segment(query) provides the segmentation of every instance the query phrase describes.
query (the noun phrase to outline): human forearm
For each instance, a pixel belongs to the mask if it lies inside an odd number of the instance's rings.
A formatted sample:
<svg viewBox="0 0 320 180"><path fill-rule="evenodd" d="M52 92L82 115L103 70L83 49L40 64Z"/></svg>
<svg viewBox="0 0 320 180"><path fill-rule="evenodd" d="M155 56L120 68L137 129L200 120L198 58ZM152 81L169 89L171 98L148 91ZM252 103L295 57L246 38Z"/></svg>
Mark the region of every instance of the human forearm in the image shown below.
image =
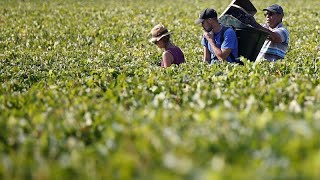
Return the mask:
<svg viewBox="0 0 320 180"><path fill-rule="evenodd" d="M202 48L204 49L203 53L204 51L203 62L205 62L210 63L211 59L210 53L207 47Z"/></svg>
<svg viewBox="0 0 320 180"><path fill-rule="evenodd" d="M229 55L229 54L226 53L216 46L216 45L213 39L209 39L208 42L209 42L212 49L214 53L219 60L226 60Z"/></svg>
<svg viewBox="0 0 320 180"><path fill-rule="evenodd" d="M271 31L269 28L264 27L260 25L261 26L260 29L268 33L269 35L268 39L275 43L281 43L282 41L280 35L276 32Z"/></svg>

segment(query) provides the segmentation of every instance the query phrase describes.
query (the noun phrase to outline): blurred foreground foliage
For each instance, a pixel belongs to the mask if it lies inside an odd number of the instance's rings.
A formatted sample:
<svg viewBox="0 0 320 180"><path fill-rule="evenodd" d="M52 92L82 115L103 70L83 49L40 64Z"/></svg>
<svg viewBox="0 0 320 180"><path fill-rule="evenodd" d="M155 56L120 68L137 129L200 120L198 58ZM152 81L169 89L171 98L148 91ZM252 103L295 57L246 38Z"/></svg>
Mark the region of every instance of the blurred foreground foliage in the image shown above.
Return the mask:
<svg viewBox="0 0 320 180"><path fill-rule="evenodd" d="M319 35L319 1L280 1L285 10L285 23L290 32L290 47L285 60L276 63L260 62L253 63L243 59L245 66L226 64L210 66L202 63L201 28L193 24L202 9L213 6L221 14L230 2L223 1L180 0L174 1L102 1L30 1L0 1L0 179L197 179L258 179L316 179L320 177L320 134ZM148 32L156 24L162 22L173 32L173 41L184 50L187 62L179 67L175 66L165 69L156 66L162 55L153 44L148 43ZM276 1L258 1L252 2L258 10L256 18L259 23L264 19L262 9Z"/></svg>

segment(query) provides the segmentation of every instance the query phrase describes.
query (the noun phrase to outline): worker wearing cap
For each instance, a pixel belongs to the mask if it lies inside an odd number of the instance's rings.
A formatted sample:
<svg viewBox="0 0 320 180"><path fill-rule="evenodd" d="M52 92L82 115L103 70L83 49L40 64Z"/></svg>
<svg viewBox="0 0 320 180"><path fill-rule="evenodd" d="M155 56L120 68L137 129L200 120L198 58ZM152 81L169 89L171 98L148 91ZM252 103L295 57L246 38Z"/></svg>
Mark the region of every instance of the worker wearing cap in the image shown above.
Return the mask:
<svg viewBox="0 0 320 180"><path fill-rule="evenodd" d="M224 61L231 62L238 62L238 44L236 34L233 29L229 28L224 32L222 34L223 25L219 24L216 11L208 8L202 11L199 17L195 24L202 24L203 30L203 35L201 43L204 48L204 55L203 60L211 64ZM221 35L224 37L222 43L220 40Z"/></svg>
<svg viewBox="0 0 320 180"><path fill-rule="evenodd" d="M266 23L262 25L263 29L269 32L269 36L262 47L258 56L257 59L258 60L263 58L269 61L276 61L280 59L283 59L287 51L289 40L289 33L287 29L283 26L282 21L282 20L284 16L283 8L279 5L278 4L274 4L262 10L267 12L264 14L266 18Z"/></svg>

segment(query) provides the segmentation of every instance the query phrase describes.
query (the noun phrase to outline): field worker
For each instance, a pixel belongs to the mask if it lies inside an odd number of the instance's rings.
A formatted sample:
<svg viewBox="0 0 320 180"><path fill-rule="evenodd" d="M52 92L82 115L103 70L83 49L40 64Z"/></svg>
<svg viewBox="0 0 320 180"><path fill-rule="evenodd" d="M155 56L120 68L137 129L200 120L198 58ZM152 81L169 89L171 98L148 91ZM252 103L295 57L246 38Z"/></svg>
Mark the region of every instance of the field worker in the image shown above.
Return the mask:
<svg viewBox="0 0 320 180"><path fill-rule="evenodd" d="M289 40L289 33L287 29L283 26L282 21L282 20L284 16L283 8L277 4L274 4L262 10L267 12L265 12L266 23L262 25L262 27L261 28L269 32L269 36L263 45L257 58L257 60L264 58L265 59L272 62L281 59L283 59L287 51Z"/></svg>
<svg viewBox="0 0 320 180"><path fill-rule="evenodd" d="M162 67L168 67L172 65L172 64L176 64L178 65L185 62L184 54L183 53L180 48L174 45L170 40L170 36L171 32L169 32L165 26L161 24L159 24L152 28L152 29L150 33L152 37L151 36L150 42L154 43L155 44L160 48L165 50L162 55L162 59L161 64Z"/></svg>
<svg viewBox="0 0 320 180"><path fill-rule="evenodd" d="M238 63L243 64L238 57L238 44L236 35L235 31L231 28L226 27L218 23L217 14L215 10L207 8L201 12L199 18L196 22L196 24L202 24L203 30L203 36L201 42L204 50L203 61L212 64L221 62L226 61L232 63Z"/></svg>

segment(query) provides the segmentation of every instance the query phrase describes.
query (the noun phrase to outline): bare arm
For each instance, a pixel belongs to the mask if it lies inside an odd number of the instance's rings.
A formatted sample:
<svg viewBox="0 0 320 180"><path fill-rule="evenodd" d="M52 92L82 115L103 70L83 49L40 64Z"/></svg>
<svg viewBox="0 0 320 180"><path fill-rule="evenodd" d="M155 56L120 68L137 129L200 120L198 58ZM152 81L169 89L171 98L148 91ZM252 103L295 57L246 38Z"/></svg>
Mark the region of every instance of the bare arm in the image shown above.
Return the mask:
<svg viewBox="0 0 320 180"><path fill-rule="evenodd" d="M164 67L168 67L172 65L170 64L172 64L174 59L173 60L173 56L170 52L166 51L162 54L163 63Z"/></svg>
<svg viewBox="0 0 320 180"><path fill-rule="evenodd" d="M204 51L203 62L207 62L210 63L211 57L209 49L206 47L204 47Z"/></svg>
<svg viewBox="0 0 320 180"><path fill-rule="evenodd" d="M269 29L264 27L258 23L256 22L255 21L253 17L253 16L250 17L254 20L251 22L255 22L255 26L256 26L260 29L268 33L269 35L268 39L275 43L281 43L282 41L281 37L278 33L274 32Z"/></svg>
<svg viewBox="0 0 320 180"><path fill-rule="evenodd" d="M278 33L274 32L269 29L264 27L259 24L256 26L260 27L258 28L268 33L269 35L268 39L275 43L281 43L282 41L281 37Z"/></svg>
<svg viewBox="0 0 320 180"><path fill-rule="evenodd" d="M269 35L268 40L269 38L272 42L277 43L281 43L282 41L280 34L279 34L275 32L273 32L268 29L267 28Z"/></svg>
<svg viewBox="0 0 320 180"><path fill-rule="evenodd" d="M230 54L232 50L232 49L229 48L225 49L221 49L217 47L214 41L213 35L209 34L209 33L204 31L204 36L208 41L212 48L215 54L219 60L226 60L227 58Z"/></svg>

